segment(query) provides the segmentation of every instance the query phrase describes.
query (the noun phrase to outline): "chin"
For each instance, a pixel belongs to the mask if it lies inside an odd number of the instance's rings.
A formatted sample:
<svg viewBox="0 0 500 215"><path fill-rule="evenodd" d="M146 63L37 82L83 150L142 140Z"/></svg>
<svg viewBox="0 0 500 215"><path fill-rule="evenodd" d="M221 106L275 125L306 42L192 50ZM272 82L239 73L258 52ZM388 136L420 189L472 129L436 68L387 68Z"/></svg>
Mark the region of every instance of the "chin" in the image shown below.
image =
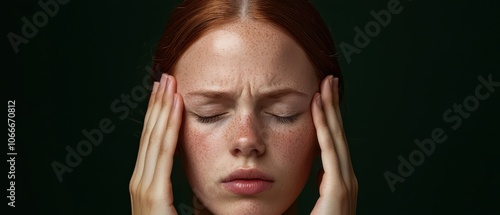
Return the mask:
<svg viewBox="0 0 500 215"><path fill-rule="evenodd" d="M213 214L220 215L231 215L235 214L250 215L279 215L284 214L291 205L289 205L283 202L275 202L265 201L261 199L253 198L249 197L249 198L237 200L233 202L215 203L207 207Z"/></svg>

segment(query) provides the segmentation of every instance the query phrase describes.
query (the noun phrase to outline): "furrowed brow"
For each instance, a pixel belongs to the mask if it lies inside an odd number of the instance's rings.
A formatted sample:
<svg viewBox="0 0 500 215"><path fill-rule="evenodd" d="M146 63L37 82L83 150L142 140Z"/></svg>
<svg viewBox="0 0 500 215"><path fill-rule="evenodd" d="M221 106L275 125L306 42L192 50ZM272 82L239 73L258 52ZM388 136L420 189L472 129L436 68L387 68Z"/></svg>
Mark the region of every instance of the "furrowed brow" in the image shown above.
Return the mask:
<svg viewBox="0 0 500 215"><path fill-rule="evenodd" d="M285 96L292 95L303 97L308 97L307 93L301 92L292 88L284 88L282 89L272 90L258 94L257 97L262 99L263 98L280 98ZM214 99L233 99L237 96L235 94L230 92L224 91L200 90L201 91L196 91L187 93L187 96L192 97L190 96L197 97L204 97Z"/></svg>
<svg viewBox="0 0 500 215"><path fill-rule="evenodd" d="M215 99L232 99L235 97L234 94L233 94L229 92L217 91L205 90L199 90L201 91L196 91L187 93L187 96L192 97L203 97Z"/></svg>
<svg viewBox="0 0 500 215"><path fill-rule="evenodd" d="M259 97L264 98L280 98L285 96L292 95L303 97L308 97L307 93L301 92L292 88L282 88L284 89L273 90L266 92L262 93Z"/></svg>

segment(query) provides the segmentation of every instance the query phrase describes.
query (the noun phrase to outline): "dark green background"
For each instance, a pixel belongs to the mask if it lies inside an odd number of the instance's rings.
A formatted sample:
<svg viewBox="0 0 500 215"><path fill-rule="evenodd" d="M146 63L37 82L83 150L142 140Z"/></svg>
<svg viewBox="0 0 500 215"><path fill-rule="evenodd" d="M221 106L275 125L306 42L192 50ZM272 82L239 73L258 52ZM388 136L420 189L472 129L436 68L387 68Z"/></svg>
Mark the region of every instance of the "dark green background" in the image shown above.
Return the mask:
<svg viewBox="0 0 500 215"><path fill-rule="evenodd" d="M347 63L343 54L339 53L346 84L346 108L344 120L354 166L359 182L358 214L499 214L499 184L500 178L498 145L500 141L500 87L478 106L456 131L450 128L451 124L443 121L442 114L455 103L462 103L466 97L474 94L475 87L480 83L476 77L492 74L493 80L500 81L499 63L500 9L493 1L449 0L445 1L401 0L403 12L392 16L391 22L358 54L352 54L352 63ZM21 44L19 53L15 54L6 36L3 40L4 98L16 100L17 109L16 208L4 214L19 214L26 211L32 214L130 214L128 183L133 170L146 103L145 99L123 120L110 107L111 103L140 84L146 73L145 67L151 64L152 53L175 2L163 1L72 1L59 7L59 12L26 44ZM330 27L337 45L343 42L353 45L354 26L362 28L373 19L369 11L386 9L388 0L369 1L315 0L315 4ZM397 184L395 192L391 192L383 176L384 171L397 172L399 154L406 158L417 146L413 143L414 139L430 138L433 128L443 128L449 138L444 143L436 145L435 152L425 160L405 182ZM60 183L51 167L53 161L64 162L67 145L75 148L78 142L85 139L80 131L97 128L99 121L108 117L116 127L112 133L104 135L103 141ZM5 16L3 36L10 32L21 34L22 16L30 18L40 9L36 1L6 1L2 9ZM173 176L176 205L190 203L189 188L177 167ZM312 182L300 198L302 214L308 214L317 197L316 185ZM7 189L7 183L1 188Z"/></svg>

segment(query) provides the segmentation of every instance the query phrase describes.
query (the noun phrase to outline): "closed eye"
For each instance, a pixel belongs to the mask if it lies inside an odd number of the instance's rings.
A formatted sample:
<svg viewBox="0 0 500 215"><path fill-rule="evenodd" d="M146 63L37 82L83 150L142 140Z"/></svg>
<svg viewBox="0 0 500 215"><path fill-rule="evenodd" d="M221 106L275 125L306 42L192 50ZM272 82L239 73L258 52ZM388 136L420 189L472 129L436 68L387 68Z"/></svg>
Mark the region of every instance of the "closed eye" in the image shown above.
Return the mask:
<svg viewBox="0 0 500 215"><path fill-rule="evenodd" d="M221 113L223 114L219 114L211 116L204 116L196 115L197 120L198 122L207 124L214 123L220 120L225 113Z"/></svg>
<svg viewBox="0 0 500 215"><path fill-rule="evenodd" d="M211 116L204 116L196 115L196 118L198 122L207 124L214 123L218 121L222 118L225 113L221 113L223 114L219 114ZM300 114L296 114L291 116L281 116L273 114L270 114L276 121L280 123L287 124L294 123L298 118Z"/></svg>
<svg viewBox="0 0 500 215"><path fill-rule="evenodd" d="M288 124L293 123L298 119L299 115L300 114L296 114L291 116L280 116L272 114L271 114L276 121L280 123Z"/></svg>

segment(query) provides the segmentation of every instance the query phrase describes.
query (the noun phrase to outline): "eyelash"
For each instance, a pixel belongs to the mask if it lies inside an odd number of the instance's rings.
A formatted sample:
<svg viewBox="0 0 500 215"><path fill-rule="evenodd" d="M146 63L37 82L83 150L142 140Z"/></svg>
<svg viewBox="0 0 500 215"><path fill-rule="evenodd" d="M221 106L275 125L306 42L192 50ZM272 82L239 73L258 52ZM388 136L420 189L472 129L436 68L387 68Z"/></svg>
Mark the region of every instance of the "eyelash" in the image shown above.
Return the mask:
<svg viewBox="0 0 500 215"><path fill-rule="evenodd" d="M217 114L219 115L205 117L197 115L197 121L200 121L198 122L208 124L210 123L214 123L218 121L222 116L224 114Z"/></svg>
<svg viewBox="0 0 500 215"><path fill-rule="evenodd" d="M284 117L280 116L272 115L276 120L276 121L280 123L289 124L293 123L297 120L298 116L298 114L296 114L296 115Z"/></svg>
<svg viewBox="0 0 500 215"><path fill-rule="evenodd" d="M299 114L298 114L291 116L284 117L271 114L270 114L277 122L285 124L290 124L295 122L298 118ZM223 114L221 114L212 116L205 117L197 115L197 121L200 121L198 122L208 124L217 122L221 118Z"/></svg>

